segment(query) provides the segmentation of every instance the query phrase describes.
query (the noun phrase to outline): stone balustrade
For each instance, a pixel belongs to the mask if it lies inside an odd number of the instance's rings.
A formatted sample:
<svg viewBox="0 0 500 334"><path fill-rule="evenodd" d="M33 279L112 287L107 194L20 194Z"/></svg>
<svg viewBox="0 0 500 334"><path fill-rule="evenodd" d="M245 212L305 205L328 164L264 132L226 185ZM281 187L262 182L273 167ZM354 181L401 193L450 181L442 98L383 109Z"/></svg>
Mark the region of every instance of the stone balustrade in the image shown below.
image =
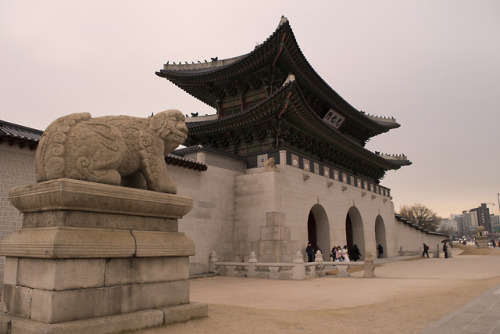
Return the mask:
<svg viewBox="0 0 500 334"><path fill-rule="evenodd" d="M318 251L316 254L314 262L304 262L302 253L298 251L295 256L294 262L284 263L272 263L258 262L256 254L252 251L247 262L224 262L218 261L216 253L212 252L210 259L210 271L223 276L274 279L283 279L300 280L326 276L326 272L329 270L337 269L337 277L341 278L350 277L348 269L357 266L363 266L365 273L364 277L374 277L373 271L374 271L373 261L371 260L352 262L345 262L323 261L323 255Z"/></svg>

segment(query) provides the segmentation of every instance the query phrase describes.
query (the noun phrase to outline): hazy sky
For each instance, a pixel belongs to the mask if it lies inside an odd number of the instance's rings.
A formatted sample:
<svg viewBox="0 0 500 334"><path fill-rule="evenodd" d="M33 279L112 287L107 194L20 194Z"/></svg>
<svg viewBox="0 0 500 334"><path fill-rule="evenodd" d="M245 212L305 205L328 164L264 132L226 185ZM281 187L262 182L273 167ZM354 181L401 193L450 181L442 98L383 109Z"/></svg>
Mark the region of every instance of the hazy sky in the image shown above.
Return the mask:
<svg viewBox="0 0 500 334"><path fill-rule="evenodd" d="M405 153L414 165L387 173L381 184L392 189L396 211L404 204L423 203L443 217L479 206L481 202L490 203L490 212L498 214L497 194L500 190L500 151L499 147L500 99L500 1L421 0L417 1L269 1L102 1L0 0L0 119L43 130L56 118L70 113L89 112L95 116L124 114L143 117L167 109L176 108L185 112L213 113L213 110L154 73L167 61L202 61L211 57L228 58L250 52L276 29L282 14L288 18L303 53L313 67L326 82L354 107L374 115L395 117L402 126L372 139L366 148L387 153Z"/></svg>

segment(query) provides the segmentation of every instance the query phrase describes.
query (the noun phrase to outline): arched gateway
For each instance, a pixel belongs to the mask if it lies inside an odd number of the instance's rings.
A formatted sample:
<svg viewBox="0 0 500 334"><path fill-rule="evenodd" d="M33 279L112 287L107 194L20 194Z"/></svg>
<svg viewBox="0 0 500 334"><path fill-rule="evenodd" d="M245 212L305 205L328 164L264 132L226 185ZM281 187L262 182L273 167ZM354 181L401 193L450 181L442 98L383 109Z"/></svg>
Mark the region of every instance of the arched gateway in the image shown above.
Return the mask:
<svg viewBox="0 0 500 334"><path fill-rule="evenodd" d="M348 248L351 249L354 244L358 246L362 258L364 258L365 249L364 236L364 232L362 219L359 210L355 207L351 207L348 212L346 218L346 240Z"/></svg>
<svg viewBox="0 0 500 334"><path fill-rule="evenodd" d="M288 20L282 17L276 30L254 50L246 54L226 59L213 58L210 62L182 63L166 62L156 74L170 81L194 97L214 108L214 114L203 116L195 114L185 120L190 133L184 144L187 148L175 151L178 155L220 168L232 169L239 175L227 174L227 182L211 169L206 174L210 187L186 189L188 194L208 190L206 205L195 206L196 214L187 215L191 225L181 224L186 231L197 231L200 216L212 222L214 234L207 239L205 235L192 237L202 245L192 259L197 266L206 267L207 250L214 246L222 257L230 259L248 256L257 240L261 248L258 255L264 258L284 259L285 255L293 257L297 247L293 241L304 243L306 236L325 253L329 253L331 242L343 243L343 236L332 233L330 241L329 223L324 210L316 201L311 202L310 213L305 210L298 215L296 207L287 207L320 197L359 202L384 211L387 220L393 210L385 203L390 200L390 190L379 184L386 171L398 169L411 163L404 154L397 156L372 152L364 146L371 138L400 126L394 118L377 117L358 110L346 102L339 103L342 98L316 72L302 53ZM345 213L347 236L350 244L356 243L363 254L366 248L361 217L357 209ZM276 210L284 214L287 218L263 222L262 218L268 213ZM303 233L307 218L309 222L308 236L292 233L297 225ZM213 195L225 196L230 204L221 207ZM369 237L372 245L373 223L370 219ZM188 179L184 184L190 187L195 184ZM236 233L218 233L222 231L234 230ZM233 193L228 191L234 181ZM214 214L207 215L208 207ZM344 223L340 217L340 230ZM233 244L237 247L226 247Z"/></svg>
<svg viewBox="0 0 500 334"><path fill-rule="evenodd" d="M330 244L330 235L329 224L326 212L322 206L316 203L311 209L309 213L308 220L308 238L315 250L320 249L323 254L329 254Z"/></svg>

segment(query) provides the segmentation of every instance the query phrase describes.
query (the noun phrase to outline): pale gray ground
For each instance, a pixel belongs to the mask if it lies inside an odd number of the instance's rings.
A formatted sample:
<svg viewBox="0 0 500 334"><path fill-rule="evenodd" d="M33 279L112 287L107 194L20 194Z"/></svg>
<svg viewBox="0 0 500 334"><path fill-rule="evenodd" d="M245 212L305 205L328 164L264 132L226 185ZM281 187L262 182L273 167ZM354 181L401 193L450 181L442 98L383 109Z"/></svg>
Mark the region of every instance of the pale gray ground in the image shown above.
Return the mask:
<svg viewBox="0 0 500 334"><path fill-rule="evenodd" d="M191 281L191 301L209 303L209 317L171 326L138 331L143 334L186 333L350 333L418 333L481 294L500 284L500 250L489 251L489 255L458 255L461 251L454 248L454 257L449 259L439 258L421 259L414 261L403 261L388 263L376 268L377 279L361 279L362 272L354 273L351 278L339 278L329 277L300 281L281 281L257 279L219 277L196 279Z"/></svg>

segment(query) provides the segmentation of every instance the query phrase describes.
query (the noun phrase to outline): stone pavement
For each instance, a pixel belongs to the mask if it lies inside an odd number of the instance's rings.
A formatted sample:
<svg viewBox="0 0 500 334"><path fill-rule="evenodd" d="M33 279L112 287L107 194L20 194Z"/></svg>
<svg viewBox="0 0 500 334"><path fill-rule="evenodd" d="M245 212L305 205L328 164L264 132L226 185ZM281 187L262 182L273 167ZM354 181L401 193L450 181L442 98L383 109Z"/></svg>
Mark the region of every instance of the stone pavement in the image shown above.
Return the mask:
<svg viewBox="0 0 500 334"><path fill-rule="evenodd" d="M481 334L496 334L500 333L500 286L498 286L470 302L468 304L452 313L429 327L425 330L420 333L422 334L464 334L468 333Z"/></svg>
<svg viewBox="0 0 500 334"><path fill-rule="evenodd" d="M191 300L195 302L229 305L273 310L317 310L360 306L384 302L390 298L407 292L411 290L430 289L451 284L456 280L481 280L500 276L499 257L485 256L459 255L460 250L454 249L452 259L437 258L423 259L419 257L398 257L387 259L378 259L374 262L384 265L375 269L376 279L361 279L363 272L353 273L351 278L337 278L330 276L300 281L285 281L230 277L215 277L191 280ZM422 333L496 333L500 333L500 285L494 289L472 301L467 305L434 324ZM404 261L413 258L417 261Z"/></svg>

